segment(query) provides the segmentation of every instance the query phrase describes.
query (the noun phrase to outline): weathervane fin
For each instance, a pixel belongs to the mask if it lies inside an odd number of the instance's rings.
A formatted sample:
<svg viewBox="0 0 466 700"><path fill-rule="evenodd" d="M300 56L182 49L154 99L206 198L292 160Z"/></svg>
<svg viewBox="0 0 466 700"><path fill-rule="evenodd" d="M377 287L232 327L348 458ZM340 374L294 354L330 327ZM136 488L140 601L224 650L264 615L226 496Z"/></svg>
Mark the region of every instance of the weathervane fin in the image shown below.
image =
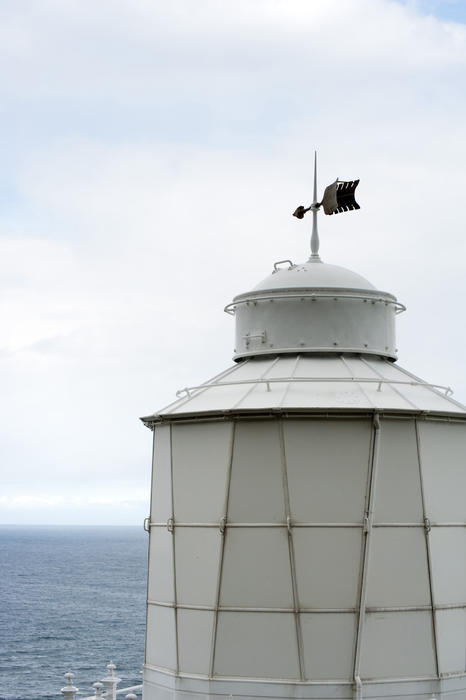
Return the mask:
<svg viewBox="0 0 466 700"><path fill-rule="evenodd" d="M325 214L330 215L361 208L355 199L355 190L360 180L348 181L341 181L337 180L326 188L320 205L323 207Z"/></svg>

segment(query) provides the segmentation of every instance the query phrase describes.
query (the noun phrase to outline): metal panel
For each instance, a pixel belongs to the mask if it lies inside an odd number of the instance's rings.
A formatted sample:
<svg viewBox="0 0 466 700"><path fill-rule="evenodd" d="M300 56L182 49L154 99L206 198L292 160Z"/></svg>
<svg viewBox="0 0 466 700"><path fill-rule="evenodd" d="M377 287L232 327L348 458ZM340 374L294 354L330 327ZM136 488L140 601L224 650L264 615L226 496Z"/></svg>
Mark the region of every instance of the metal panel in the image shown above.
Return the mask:
<svg viewBox="0 0 466 700"><path fill-rule="evenodd" d="M191 528L175 527L176 584L177 600L178 604L215 605L216 600L216 588L220 553L221 537L219 530L212 528Z"/></svg>
<svg viewBox="0 0 466 700"><path fill-rule="evenodd" d="M298 657L294 616L286 613L266 613L222 612L219 615L214 673L218 675L266 678L275 679L299 679Z"/></svg>
<svg viewBox="0 0 466 700"><path fill-rule="evenodd" d="M466 522L466 424L457 424L426 422L419 424L420 442L425 496L427 513L430 519L435 522Z"/></svg>
<svg viewBox="0 0 466 700"><path fill-rule="evenodd" d="M436 612L437 629L437 633L439 652L439 664L441 673L457 673L466 671L466 609L458 609L440 610Z"/></svg>
<svg viewBox="0 0 466 700"><path fill-rule="evenodd" d="M422 502L415 427L414 421L384 420L382 424L380 443L379 459L374 518L375 523L410 523L423 521Z"/></svg>
<svg viewBox="0 0 466 700"><path fill-rule="evenodd" d="M347 378L351 376L345 364L339 356L324 355L320 357L308 355L301 356L296 376L317 378L322 377ZM280 363L283 361L280 358Z"/></svg>
<svg viewBox="0 0 466 700"><path fill-rule="evenodd" d="M430 605L430 596L428 568L425 536L423 528L409 528L395 527L393 528L374 528L372 532L372 539L369 563L367 599L367 607L387 607L425 605Z"/></svg>
<svg viewBox="0 0 466 700"><path fill-rule="evenodd" d="M356 625L355 624L355 615L350 613L302 613L301 622L304 652L305 674L307 680L350 680L352 676Z"/></svg>
<svg viewBox="0 0 466 700"><path fill-rule="evenodd" d="M390 397L387 404L387 398L384 394L394 393L401 399L405 401L407 407L423 409L438 410L448 410L446 405L450 402L443 397L433 392L429 385L425 386L420 386L421 381L407 373L400 367L386 360L376 360L369 358L363 358L362 360L367 367L373 369L377 375L387 380L396 382L391 385L384 383L380 389L379 394L382 400L382 405L388 405L395 408L392 398ZM406 382L403 384L397 384L401 381Z"/></svg>
<svg viewBox="0 0 466 700"><path fill-rule="evenodd" d="M274 528L230 528L226 534L220 601L221 606L293 608L293 600L287 530Z"/></svg>
<svg viewBox="0 0 466 700"><path fill-rule="evenodd" d="M154 455L152 479L152 507L151 520L154 522L166 522L172 514L171 487L171 467L170 444L170 426L165 425L161 426L156 426L154 436Z"/></svg>
<svg viewBox="0 0 466 700"><path fill-rule="evenodd" d="M266 374L266 378L279 378L288 377L292 376L296 369L297 356L285 356L278 358L278 361L271 366L269 370ZM302 357L298 360L301 361Z"/></svg>
<svg viewBox="0 0 466 700"><path fill-rule="evenodd" d="M178 609L178 639L180 672L185 673L203 674L208 675L209 669L211 647L212 631L214 616L213 612L201 610L192 610Z"/></svg>
<svg viewBox="0 0 466 700"><path fill-rule="evenodd" d="M234 364L234 379L244 380L253 379L261 376L269 370L275 362L275 358L271 357L261 357L256 359L255 357L253 361L247 360L247 361Z"/></svg>
<svg viewBox="0 0 466 700"><path fill-rule="evenodd" d="M293 528L293 535L297 580L298 597L301 608L334 608L355 607L357 603L361 557L361 547L362 541L361 530L356 528Z"/></svg>
<svg viewBox="0 0 466 700"><path fill-rule="evenodd" d="M364 627L366 614L367 592L367 583L371 544L371 537L373 530L373 521L378 465L381 426L379 414L375 413L373 416L372 426L373 430L373 438L371 446L370 469L370 478L368 479L367 502L364 521L363 538L360 592L358 604L357 633L355 651L354 674L355 687L357 700L359 700L361 693L361 656Z"/></svg>
<svg viewBox="0 0 466 700"><path fill-rule="evenodd" d="M392 678L435 676L435 664L434 645L432 631L431 613L422 611L401 612L367 613L362 644L361 669L361 677L365 679Z"/></svg>
<svg viewBox="0 0 466 700"><path fill-rule="evenodd" d="M291 382L289 391L283 403L284 408L307 408L311 405L316 407L325 408L334 408L335 406L353 408L364 408L368 406L368 402L361 392L357 384L350 382L315 382L309 383L296 381L298 382Z"/></svg>
<svg viewBox="0 0 466 700"><path fill-rule="evenodd" d="M433 528L430 534L434 599L436 605L445 604L466 603L466 527L460 528L447 527L445 528Z"/></svg>
<svg viewBox="0 0 466 700"><path fill-rule="evenodd" d="M262 358L252 361L247 360L235 365L232 372L228 372L228 376L221 375L217 382L228 381L237 381L244 382L251 378L251 384L243 384L231 385L220 388L208 389L203 389L194 395L186 402L172 408L172 412L201 412L205 410L212 410L232 407L242 400L254 386L256 378L260 377L275 362L274 358ZM213 381L214 385L218 383Z"/></svg>
<svg viewBox="0 0 466 700"><path fill-rule="evenodd" d="M281 456L278 425L276 421L239 422L236 429L228 510L229 521L238 522L285 522L284 499L281 466Z"/></svg>
<svg viewBox="0 0 466 700"><path fill-rule="evenodd" d="M362 522L363 516L371 437L371 424L369 420L334 420L330 421L320 420L301 421L292 420L284 422L285 448L286 452L292 520L304 522Z"/></svg>
<svg viewBox="0 0 466 700"><path fill-rule="evenodd" d="M279 405L283 400L286 394L289 384L286 382L271 382L270 384L260 383L256 384L254 388L242 400L238 402L235 408L248 409L253 409L267 408L269 407L273 396L273 402Z"/></svg>
<svg viewBox="0 0 466 700"><path fill-rule="evenodd" d="M174 510L175 520L179 522L218 522L223 514L226 476L228 467L232 424L215 422L200 424L174 424L172 436L174 497Z"/></svg>
<svg viewBox="0 0 466 700"><path fill-rule="evenodd" d="M150 605L149 604L147 614L146 651L146 662L147 664L165 668L172 670L176 670L176 653L175 614L173 608Z"/></svg>
<svg viewBox="0 0 466 700"><path fill-rule="evenodd" d="M174 602L173 544L172 541L173 535L168 532L166 528L158 527L152 527L150 535L150 566L148 574L148 599L153 601Z"/></svg>
<svg viewBox="0 0 466 700"><path fill-rule="evenodd" d="M394 408L410 410L415 407L400 390L399 386L392 386L383 381L383 362L379 361L373 362L368 362L366 358L356 357L346 357L344 361L352 372L354 377L362 379L366 378L373 380L369 382L360 381L359 385L361 390L366 396L368 400L373 406L381 409L387 406ZM399 374L397 368L398 379L403 379ZM378 379L382 379L382 382L373 382Z"/></svg>

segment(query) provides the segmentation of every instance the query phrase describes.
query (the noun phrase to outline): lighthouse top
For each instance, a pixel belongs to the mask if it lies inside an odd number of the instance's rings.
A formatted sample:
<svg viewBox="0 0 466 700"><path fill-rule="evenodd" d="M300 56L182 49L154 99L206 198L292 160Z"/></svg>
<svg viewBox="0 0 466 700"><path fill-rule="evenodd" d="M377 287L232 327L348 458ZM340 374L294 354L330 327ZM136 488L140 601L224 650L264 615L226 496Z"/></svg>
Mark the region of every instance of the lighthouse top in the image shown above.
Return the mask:
<svg viewBox="0 0 466 700"><path fill-rule="evenodd" d="M164 409L142 419L150 428L160 421L201 414L211 415L270 411L275 412L364 411L389 411L453 416L466 413L466 407L452 399L450 387L426 382L403 369L396 363L395 316L406 309L392 293L379 290L364 277L343 267L326 263L320 258L317 219L319 210L332 214L360 209L353 195L359 181L336 181L326 188L322 200L318 203L315 184L313 202L309 207L299 206L293 214L300 220L310 210L313 218L310 259L297 265L289 259L275 262L266 277L249 291L238 294L224 310L235 317L236 335L234 353L235 365L202 385L186 387L177 392L178 400Z"/></svg>
<svg viewBox="0 0 466 700"><path fill-rule="evenodd" d="M236 317L236 332L235 361L262 355L327 353L375 355L394 361L397 356L395 337L395 315L405 309L392 294L378 290L363 277L345 268L324 263L311 258L307 263L295 264L288 260L275 263L272 273L250 291L236 296L233 301L225 310Z"/></svg>
<svg viewBox="0 0 466 700"><path fill-rule="evenodd" d="M322 262L319 253L320 244L317 223L319 210L331 215L360 208L355 198L355 190L360 180L344 181L337 180L326 188L321 201L317 199L317 169L315 158L313 200L310 206L299 205L293 215L301 220L308 211L312 212L311 256L307 262L295 264L290 260L276 261L270 274L250 291L237 295L225 311L236 316L236 343L234 353L234 361L265 355L300 354L357 354L382 357L394 362L397 357L395 338L395 315L405 309L392 294L379 290L362 276L345 268Z"/></svg>

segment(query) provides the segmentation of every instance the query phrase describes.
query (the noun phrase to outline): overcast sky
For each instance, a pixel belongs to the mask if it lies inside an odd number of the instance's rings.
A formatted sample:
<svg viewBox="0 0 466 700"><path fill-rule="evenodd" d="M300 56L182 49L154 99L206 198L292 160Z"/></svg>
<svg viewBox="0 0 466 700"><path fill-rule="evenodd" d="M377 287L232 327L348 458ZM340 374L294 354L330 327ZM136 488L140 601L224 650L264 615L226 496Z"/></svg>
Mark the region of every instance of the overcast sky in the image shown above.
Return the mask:
<svg viewBox="0 0 466 700"><path fill-rule="evenodd" d="M0 438L1 460L0 523L141 524L149 508L151 433L137 419L173 401L177 388L202 382L231 364L234 320L222 312L224 305L268 275L274 261L289 258L298 263L308 258L310 221L300 222L289 215L297 205L310 203L313 150L318 148L321 189L336 177L362 180L357 192L361 211L320 221L322 259L354 269L407 305L409 311L398 318L399 364L432 382L452 385L456 398L466 403L465 347L466 119L466 11L464 2L372 0L131 0L4 0L0 12L0 105L2 166L0 172Z"/></svg>

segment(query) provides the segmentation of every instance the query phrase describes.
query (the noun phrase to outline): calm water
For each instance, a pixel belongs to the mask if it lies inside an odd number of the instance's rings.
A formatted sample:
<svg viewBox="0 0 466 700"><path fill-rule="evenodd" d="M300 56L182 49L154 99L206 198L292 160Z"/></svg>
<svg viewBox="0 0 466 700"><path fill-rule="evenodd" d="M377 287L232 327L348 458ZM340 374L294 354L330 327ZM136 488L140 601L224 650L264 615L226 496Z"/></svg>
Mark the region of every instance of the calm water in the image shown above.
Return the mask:
<svg viewBox="0 0 466 700"><path fill-rule="evenodd" d="M56 698L64 682L63 675L70 667L76 675L74 682L80 690L80 696L93 694L92 683L106 675L106 664L112 659L122 680L120 687L141 683L144 643L147 552L147 535L141 527L88 527L0 526L0 699L19 700Z"/></svg>

